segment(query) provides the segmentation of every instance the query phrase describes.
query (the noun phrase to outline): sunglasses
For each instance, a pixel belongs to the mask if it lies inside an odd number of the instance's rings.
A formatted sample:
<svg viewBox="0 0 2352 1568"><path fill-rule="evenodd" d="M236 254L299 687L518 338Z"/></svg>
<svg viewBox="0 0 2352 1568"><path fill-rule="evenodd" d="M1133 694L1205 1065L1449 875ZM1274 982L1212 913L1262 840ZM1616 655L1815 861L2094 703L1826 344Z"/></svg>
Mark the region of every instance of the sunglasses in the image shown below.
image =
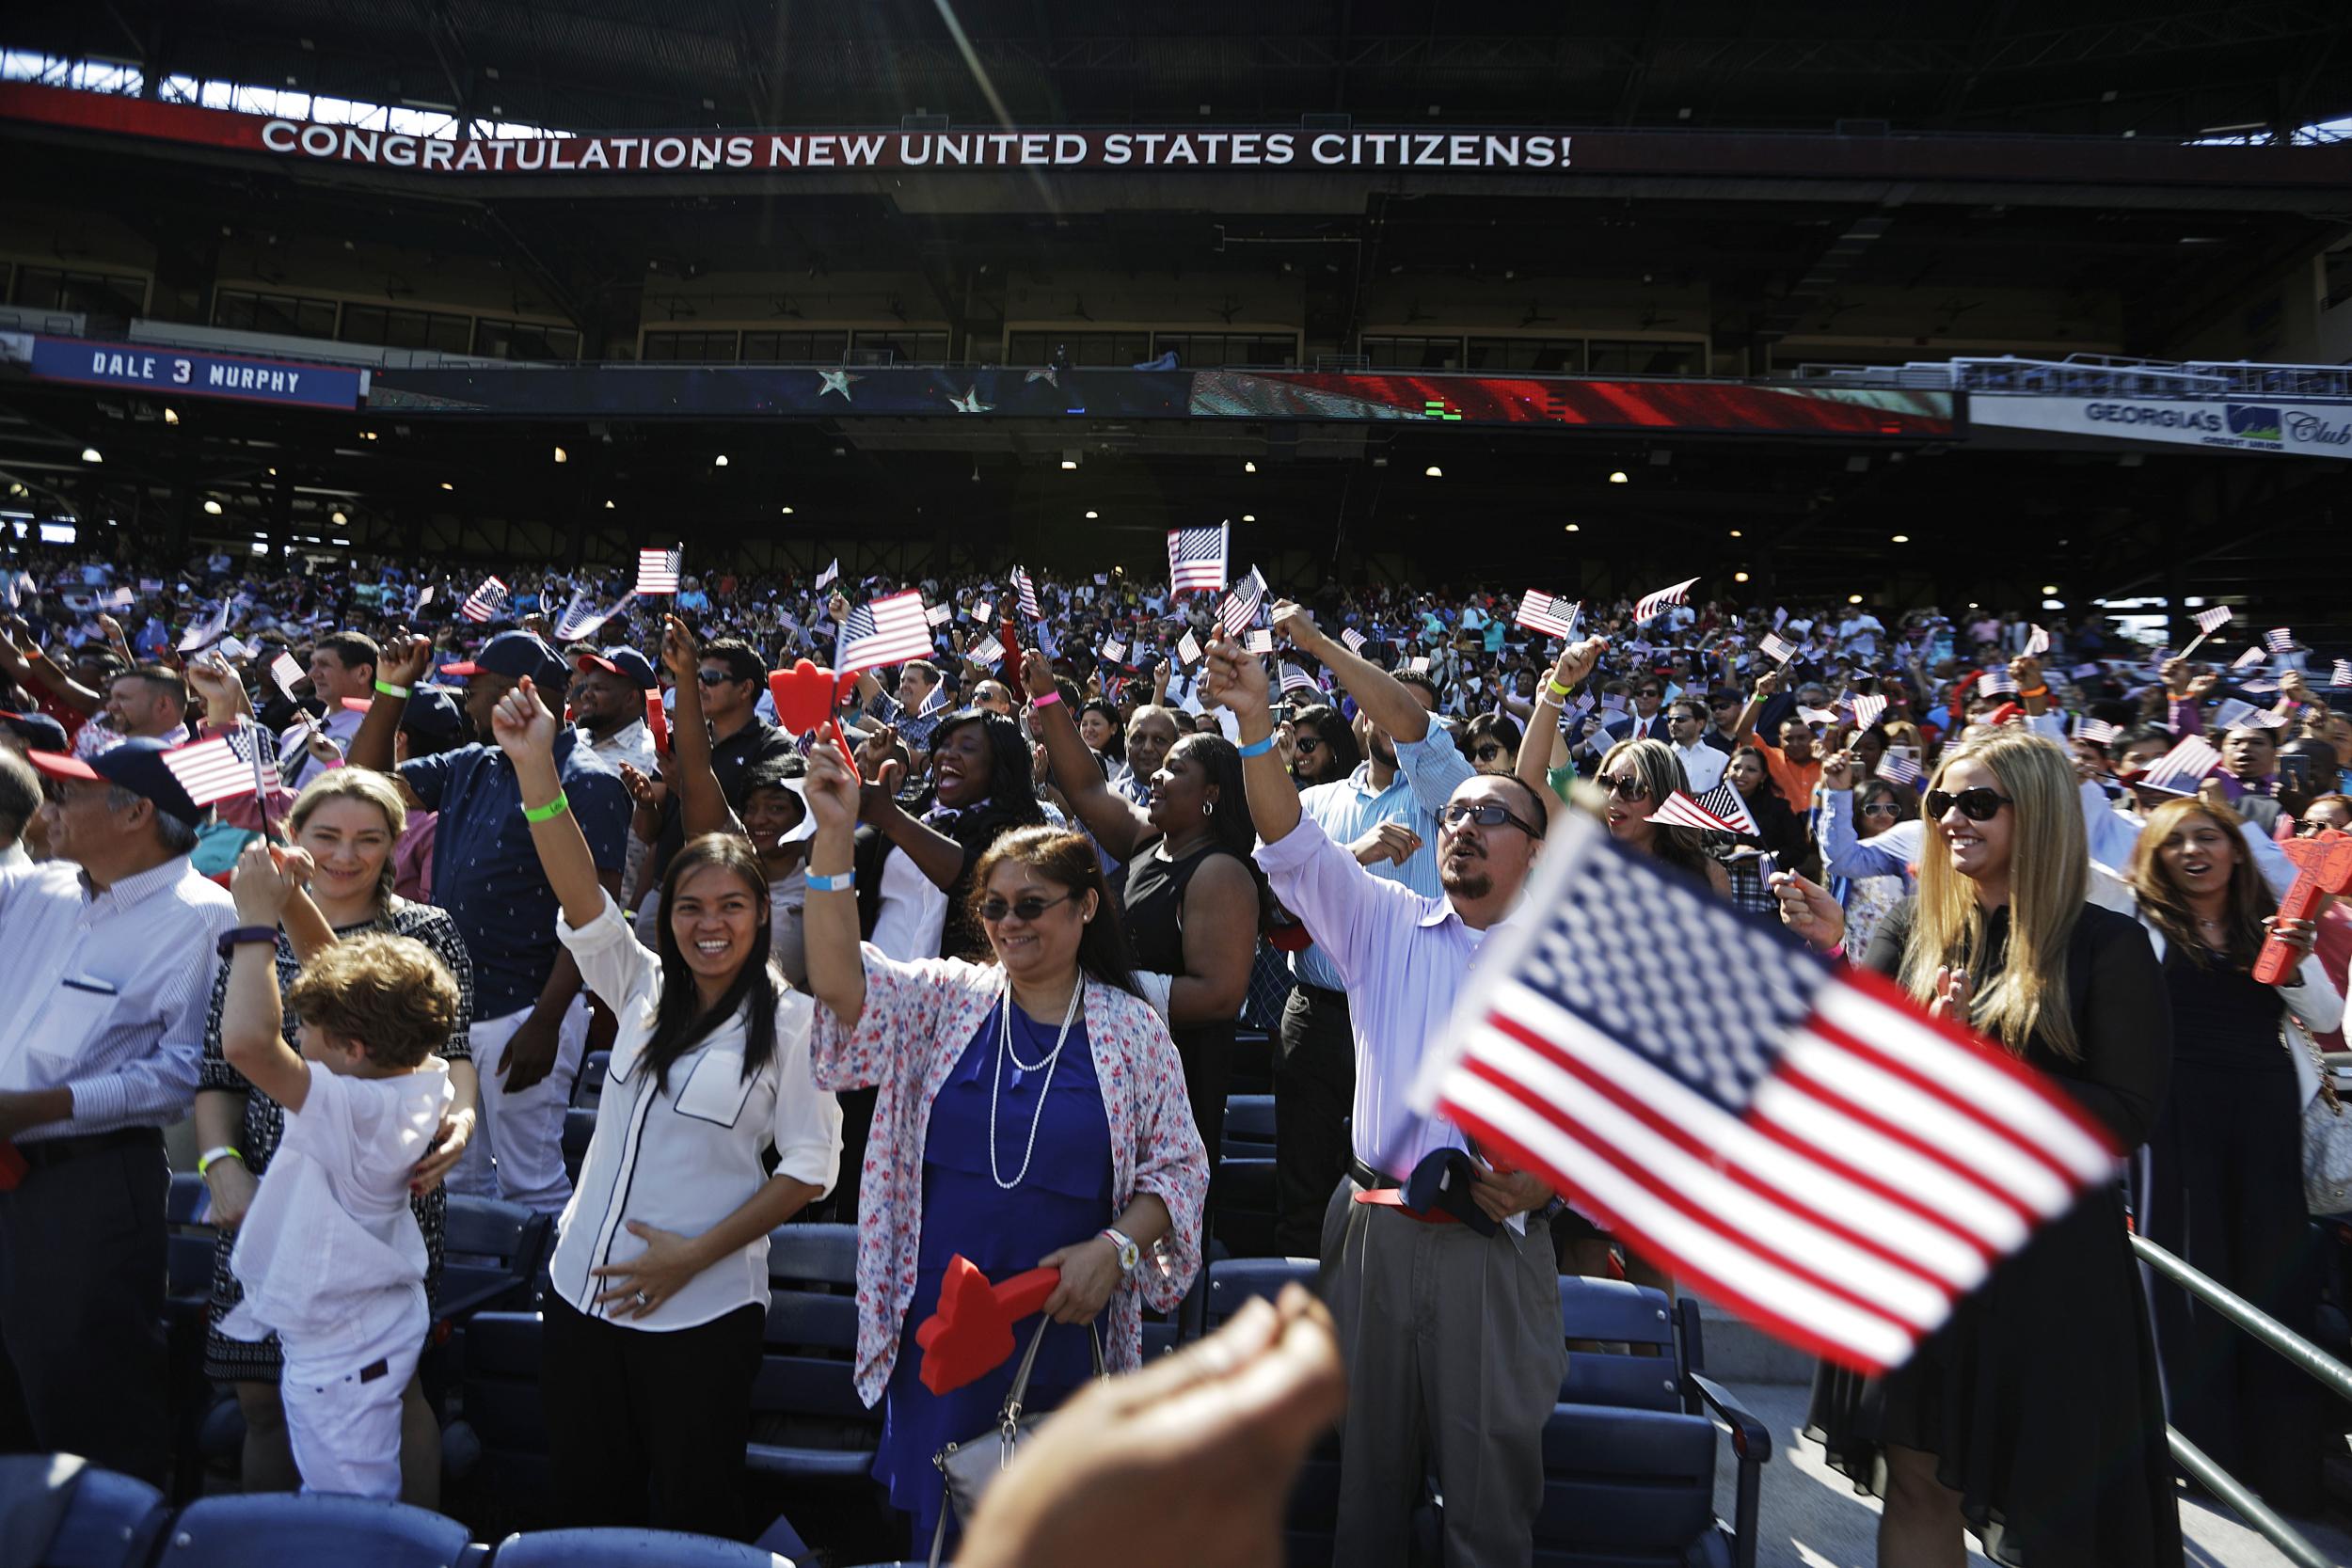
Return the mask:
<svg viewBox="0 0 2352 1568"><path fill-rule="evenodd" d="M1956 794L1941 790L1931 790L1924 798L1926 816L1931 819L1945 816L1956 806L1967 819L1979 822L1990 821L2003 806L2014 803L2010 798L2000 794L1989 787L1979 786L1962 790Z"/></svg>
<svg viewBox="0 0 2352 1568"><path fill-rule="evenodd" d="M1074 893L1067 893L1050 899L1027 895L1009 903L1001 898L992 897L983 901L978 907L978 913L983 921L990 924L1001 923L1009 915L1016 915L1025 923L1038 921L1047 910L1068 901L1074 896Z"/></svg>
<svg viewBox="0 0 2352 1568"><path fill-rule="evenodd" d="M1298 736L1294 738L1294 750L1303 754L1311 752L1321 749L1324 743L1318 737L1311 736Z"/></svg>
<svg viewBox="0 0 2352 1568"><path fill-rule="evenodd" d="M733 683L736 679L729 671L723 670L699 669L697 673L697 682L704 686L713 686Z"/></svg>
<svg viewBox="0 0 2352 1568"><path fill-rule="evenodd" d="M1497 743L1487 742L1476 747L1472 754L1476 761L1488 762L1499 760L1505 754L1503 747Z"/></svg>
<svg viewBox="0 0 2352 1568"><path fill-rule="evenodd" d="M1867 804L1861 808L1861 815L1867 816L1885 816L1892 817L1899 815L1899 809L1893 801L1880 801Z"/></svg>
<svg viewBox="0 0 2352 1568"><path fill-rule="evenodd" d="M1532 837L1542 838L1543 832L1514 814L1500 803L1455 801L1447 804L1439 814L1440 822L1447 827L1456 827L1467 819L1484 828L1492 828L1511 824Z"/></svg>
<svg viewBox="0 0 2352 1568"><path fill-rule="evenodd" d="M1630 801L1647 799L1647 785L1635 776L1621 776L1602 775L1596 779L1597 784L1609 794L1625 800Z"/></svg>

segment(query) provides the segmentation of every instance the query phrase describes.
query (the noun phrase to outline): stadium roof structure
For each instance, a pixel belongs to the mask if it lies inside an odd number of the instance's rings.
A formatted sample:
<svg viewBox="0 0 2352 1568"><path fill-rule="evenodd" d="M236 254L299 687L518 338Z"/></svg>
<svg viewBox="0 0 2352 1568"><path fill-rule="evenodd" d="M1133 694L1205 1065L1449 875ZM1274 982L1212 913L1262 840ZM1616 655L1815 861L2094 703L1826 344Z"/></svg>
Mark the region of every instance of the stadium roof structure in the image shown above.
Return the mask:
<svg viewBox="0 0 2352 1568"><path fill-rule="evenodd" d="M1604 0L1569 7L1446 6L1432 0L1219 0L1178 8L1058 0L868 0L820 6L780 0L396 0L368 5L319 0L17 0L5 24L8 47L137 62L151 73L225 79L572 130L645 126L889 124L919 112L961 121L1111 124L1345 113L1369 121L1830 130L1838 120L1876 120L1898 132L2026 132L2169 138L2293 132L2352 113L2352 13L2329 0L2087 0L2043 8L2003 0L1947 0L1936 6L1731 0Z"/></svg>

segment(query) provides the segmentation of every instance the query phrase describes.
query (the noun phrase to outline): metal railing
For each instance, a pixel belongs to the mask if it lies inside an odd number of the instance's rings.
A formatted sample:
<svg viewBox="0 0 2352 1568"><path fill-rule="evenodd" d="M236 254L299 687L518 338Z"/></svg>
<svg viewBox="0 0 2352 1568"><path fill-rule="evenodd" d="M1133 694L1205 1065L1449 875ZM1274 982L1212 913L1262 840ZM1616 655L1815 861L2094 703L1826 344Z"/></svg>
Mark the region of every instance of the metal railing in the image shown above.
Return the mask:
<svg viewBox="0 0 2352 1568"><path fill-rule="evenodd" d="M2161 1246L2134 1231L2128 1238L2140 1259L2313 1378L2340 1399L2352 1403L2352 1370ZM2173 1456L2192 1478L2225 1503L2301 1568L2336 1568L2296 1528L2219 1466L2176 1429L2168 1425L2168 1437Z"/></svg>
<svg viewBox="0 0 2352 1568"><path fill-rule="evenodd" d="M1805 363L1795 370L1797 379L1867 386L1940 387L1993 394L2199 399L2292 397L2304 400L2352 401L2352 366L2213 361L2164 361L2084 353L2058 360L2013 356L1958 357L1942 361L1914 361L1899 367Z"/></svg>

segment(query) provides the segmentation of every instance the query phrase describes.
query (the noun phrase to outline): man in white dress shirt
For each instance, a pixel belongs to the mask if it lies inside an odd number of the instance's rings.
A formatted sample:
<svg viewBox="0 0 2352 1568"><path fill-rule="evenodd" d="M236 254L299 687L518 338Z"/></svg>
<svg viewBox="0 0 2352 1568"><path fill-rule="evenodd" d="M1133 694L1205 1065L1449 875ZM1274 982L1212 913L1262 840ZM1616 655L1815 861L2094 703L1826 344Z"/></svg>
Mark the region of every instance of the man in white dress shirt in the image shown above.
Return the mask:
<svg viewBox="0 0 2352 1568"><path fill-rule="evenodd" d="M344 751L361 724L364 711L346 706L346 700L370 701L373 696L381 648L373 638L359 632L339 631L318 639L312 649L308 669L313 694L325 708L317 727ZM279 754L290 770L286 775L287 787L298 790L324 769L325 764L308 749L309 727L297 721L279 736Z"/></svg>
<svg viewBox="0 0 2352 1568"><path fill-rule="evenodd" d="M1705 738L1708 721L1706 709L1697 699L1685 697L1677 699L1668 705L1668 740L1684 768L1691 794L1698 796L1717 786L1729 763L1729 754L1708 744Z"/></svg>
<svg viewBox="0 0 2352 1568"><path fill-rule="evenodd" d="M162 1318L168 1175L160 1131L188 1112L197 1085L218 939L235 924L230 895L191 869L199 811L161 759L162 742L133 738L90 760L38 752L27 759L49 781L42 813L54 859L0 872L0 1140L11 1140L26 1169L13 1191L0 1191L0 1451L68 1451L160 1484L167 1480L169 1448Z"/></svg>

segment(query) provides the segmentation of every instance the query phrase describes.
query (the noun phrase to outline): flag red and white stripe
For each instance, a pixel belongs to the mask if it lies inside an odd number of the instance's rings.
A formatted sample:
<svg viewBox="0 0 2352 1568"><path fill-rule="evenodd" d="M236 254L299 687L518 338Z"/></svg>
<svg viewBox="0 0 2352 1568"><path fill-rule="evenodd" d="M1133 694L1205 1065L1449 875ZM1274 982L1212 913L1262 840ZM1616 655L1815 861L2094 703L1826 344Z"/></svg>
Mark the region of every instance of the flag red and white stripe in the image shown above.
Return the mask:
<svg viewBox="0 0 2352 1568"><path fill-rule="evenodd" d="M2077 719L2074 733L2075 738L2104 747L2110 744L2122 735L2122 727L2112 722L2087 717Z"/></svg>
<svg viewBox="0 0 2352 1568"><path fill-rule="evenodd" d="M1301 690L1311 693L1319 693L1320 689L1311 676L1296 665L1284 661L1279 667L1279 689L1285 692Z"/></svg>
<svg viewBox="0 0 2352 1568"><path fill-rule="evenodd" d="M1017 566L1012 570L1011 578L1021 614L1031 622L1045 619L1031 578L1024 567Z"/></svg>
<svg viewBox="0 0 2352 1568"><path fill-rule="evenodd" d="M1581 601L1566 601L1530 588L1521 597L1515 617L1517 625L1545 635L1567 640L1575 637Z"/></svg>
<svg viewBox="0 0 2352 1568"><path fill-rule="evenodd" d="M835 669L845 674L928 657L932 651L929 623L919 590L908 590L853 609L842 630Z"/></svg>
<svg viewBox="0 0 2352 1568"><path fill-rule="evenodd" d="M2201 633L2209 635L2230 622L2233 615L2233 610L2225 606L2216 606L2195 611L2193 619Z"/></svg>
<svg viewBox="0 0 2352 1568"><path fill-rule="evenodd" d="M1880 721L1888 705L1888 699L1883 695L1849 693L1846 701L1851 712L1856 730L1867 730Z"/></svg>
<svg viewBox="0 0 2352 1568"><path fill-rule="evenodd" d="M1230 525L1222 523L1214 527L1184 528L1168 531L1170 589L1174 592L1222 590L1226 584Z"/></svg>
<svg viewBox="0 0 2352 1568"><path fill-rule="evenodd" d="M1225 597L1220 605L1219 620L1229 636L1240 638L1254 626L1264 601L1266 583L1254 564L1249 573Z"/></svg>
<svg viewBox="0 0 2352 1568"><path fill-rule="evenodd" d="M1890 752L1883 756L1877 769L1877 776L1884 782L1915 790L1926 779L1926 770L1917 761L1896 752Z"/></svg>
<svg viewBox="0 0 2352 1568"><path fill-rule="evenodd" d="M260 728L242 721L235 727L214 737L165 751L161 759L196 805L204 808L221 800L257 793L256 760L257 752L264 766L274 766L275 760Z"/></svg>
<svg viewBox="0 0 2352 1568"><path fill-rule="evenodd" d="M459 607L459 613L467 619L478 623L485 623L496 618L503 612L508 597L508 588L500 578L492 576L485 578Z"/></svg>
<svg viewBox="0 0 2352 1568"><path fill-rule="evenodd" d="M1704 832L1717 832L1756 835L1756 832L1751 816L1745 826L1728 816L1708 809L1686 792L1677 790L1652 813L1650 820L1655 823L1684 827Z"/></svg>
<svg viewBox="0 0 2352 1568"><path fill-rule="evenodd" d="M2270 651L2261 644L2250 645L2233 661L2231 667L2232 671L2242 671L2266 663Z"/></svg>
<svg viewBox="0 0 2352 1568"><path fill-rule="evenodd" d="M1786 664L1800 652L1797 645L1778 636L1776 632L1766 632L1757 645L1763 654L1776 663Z"/></svg>
<svg viewBox="0 0 2352 1568"><path fill-rule="evenodd" d="M1528 898L1534 918L1515 921L1482 961L1451 1037L1430 1054L1411 1098L1416 1111L1451 1120L1496 1164L1533 1171L1651 1260L1745 1319L1830 1362L1870 1372L1901 1364L2037 1226L2066 1212L2083 1188L2112 1179L2118 1151L2102 1128L2060 1089L1997 1048L1933 1020L1882 977L1829 965L1649 859L1613 849L1599 829L1571 815L1555 830ZM1693 993L1686 969L1693 953L1706 955L1709 983Z"/></svg>
<svg viewBox="0 0 2352 1568"><path fill-rule="evenodd" d="M1342 642L1350 652L1360 656L1367 645L1367 640L1359 630L1352 626L1343 628L1341 635Z"/></svg>
<svg viewBox="0 0 2352 1568"><path fill-rule="evenodd" d="M659 546L640 548L638 574L634 592L639 594L674 594L679 592L683 552L681 546L671 547Z"/></svg>
<svg viewBox="0 0 2352 1568"><path fill-rule="evenodd" d="M1109 639L1103 643L1100 656L1103 661L1108 663L1123 663L1127 653L1127 644L1120 639Z"/></svg>
<svg viewBox="0 0 2352 1568"><path fill-rule="evenodd" d="M2193 735L2182 737L2174 747L2156 761L2136 783L2150 788L2179 794L2194 793L2199 784L2221 766L2220 753L2200 736Z"/></svg>
<svg viewBox="0 0 2352 1568"><path fill-rule="evenodd" d="M2277 627L2266 631L2265 639L2265 644L2271 653L2283 655L2292 652L2296 646L2293 631L2287 627Z"/></svg>
<svg viewBox="0 0 2352 1568"><path fill-rule="evenodd" d="M1635 607L1633 619L1636 624L1649 621L1666 608L1685 604L1690 591L1699 579L1696 577L1644 596Z"/></svg>
<svg viewBox="0 0 2352 1568"><path fill-rule="evenodd" d="M307 673L290 653L281 652L273 660L269 668L269 673L280 689L290 700L294 698L294 686L306 677Z"/></svg>
<svg viewBox="0 0 2352 1568"><path fill-rule="evenodd" d="M2334 688L2352 688L2352 659L2334 659L2330 684Z"/></svg>

